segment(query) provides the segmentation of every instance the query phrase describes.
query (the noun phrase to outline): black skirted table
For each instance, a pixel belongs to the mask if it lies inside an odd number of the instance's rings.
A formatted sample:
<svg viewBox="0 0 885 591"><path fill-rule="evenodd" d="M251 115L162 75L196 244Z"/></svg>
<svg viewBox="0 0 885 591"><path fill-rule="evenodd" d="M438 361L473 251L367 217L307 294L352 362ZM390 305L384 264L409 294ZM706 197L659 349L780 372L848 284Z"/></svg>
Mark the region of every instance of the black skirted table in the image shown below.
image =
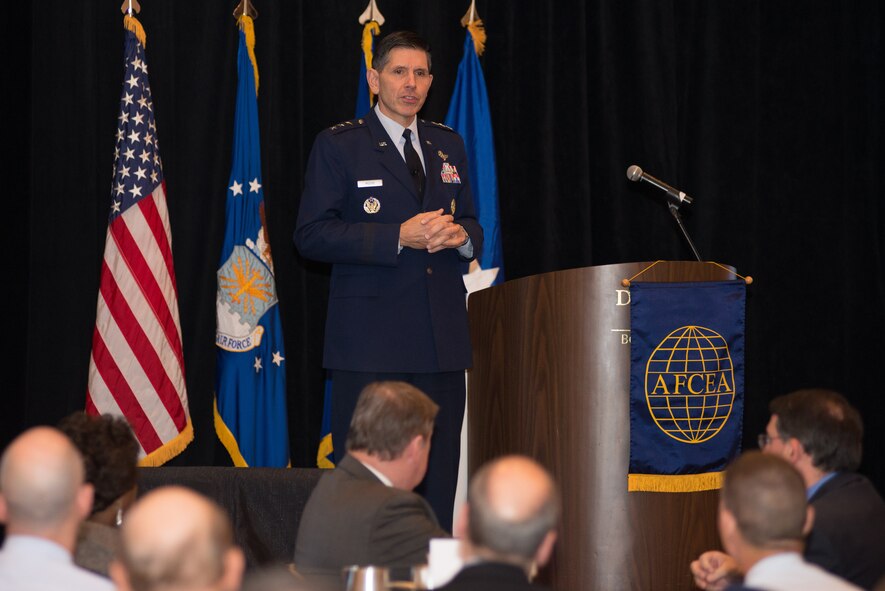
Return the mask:
<svg viewBox="0 0 885 591"><path fill-rule="evenodd" d="M245 552L248 566L252 567L276 563L288 564L293 561L296 538L302 512L313 489L324 471L319 469L298 468L167 467L139 468L138 480L139 496L160 486L177 485L188 487L213 499L227 511L233 524L235 539Z"/></svg>

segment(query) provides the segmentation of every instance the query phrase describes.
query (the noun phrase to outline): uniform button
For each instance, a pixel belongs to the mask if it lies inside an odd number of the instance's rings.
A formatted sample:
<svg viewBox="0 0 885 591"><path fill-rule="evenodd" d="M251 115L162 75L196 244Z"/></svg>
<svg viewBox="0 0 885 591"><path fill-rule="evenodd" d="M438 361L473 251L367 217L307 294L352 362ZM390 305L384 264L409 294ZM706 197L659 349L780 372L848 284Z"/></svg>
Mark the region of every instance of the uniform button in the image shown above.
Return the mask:
<svg viewBox="0 0 885 591"><path fill-rule="evenodd" d="M433 271L432 267L427 267L426 271L428 275L432 275Z"/></svg>

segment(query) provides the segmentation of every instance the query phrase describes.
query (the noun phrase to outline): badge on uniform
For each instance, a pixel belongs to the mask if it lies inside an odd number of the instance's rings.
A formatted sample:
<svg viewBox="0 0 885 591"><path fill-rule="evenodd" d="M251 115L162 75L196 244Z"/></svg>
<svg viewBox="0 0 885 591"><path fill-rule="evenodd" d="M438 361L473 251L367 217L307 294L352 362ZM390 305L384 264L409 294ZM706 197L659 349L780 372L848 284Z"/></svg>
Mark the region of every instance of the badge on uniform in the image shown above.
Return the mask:
<svg viewBox="0 0 885 591"><path fill-rule="evenodd" d="M451 184L452 183L460 184L461 182L458 171L455 166L445 161L442 166L441 175L442 182Z"/></svg>
<svg viewBox="0 0 885 591"><path fill-rule="evenodd" d="M451 214L454 215L456 210L456 200L453 198L450 205Z"/></svg>
<svg viewBox="0 0 885 591"><path fill-rule="evenodd" d="M369 214L373 214L377 213L380 209L380 202L374 197L369 197L364 201L363 206L364 211Z"/></svg>

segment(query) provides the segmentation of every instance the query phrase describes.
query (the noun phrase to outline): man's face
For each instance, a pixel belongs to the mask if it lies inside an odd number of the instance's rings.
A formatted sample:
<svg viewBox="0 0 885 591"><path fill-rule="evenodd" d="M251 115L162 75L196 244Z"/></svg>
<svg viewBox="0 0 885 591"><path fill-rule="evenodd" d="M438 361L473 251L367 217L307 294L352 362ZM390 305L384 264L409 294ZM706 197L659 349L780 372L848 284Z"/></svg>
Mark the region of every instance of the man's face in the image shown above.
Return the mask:
<svg viewBox="0 0 885 591"><path fill-rule="evenodd" d="M397 48L390 51L388 60L381 72L372 69L368 71L367 78L371 91L378 95L379 108L384 114L405 127L411 124L414 118L425 102L432 80L427 61L427 54L422 50L407 48Z"/></svg>

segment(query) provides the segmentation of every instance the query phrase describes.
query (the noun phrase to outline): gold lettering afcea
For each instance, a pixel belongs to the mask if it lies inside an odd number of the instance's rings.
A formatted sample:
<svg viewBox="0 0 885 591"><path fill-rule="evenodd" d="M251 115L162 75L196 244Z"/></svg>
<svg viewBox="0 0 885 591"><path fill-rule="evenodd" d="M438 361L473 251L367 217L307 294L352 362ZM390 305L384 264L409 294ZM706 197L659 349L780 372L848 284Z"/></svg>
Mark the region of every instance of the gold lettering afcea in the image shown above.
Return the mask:
<svg viewBox="0 0 885 591"><path fill-rule="evenodd" d="M708 373L704 375L706 379L706 385L705 383L707 393L711 393L715 391L715 385L716 379L715 381L716 373Z"/></svg>
<svg viewBox="0 0 885 591"><path fill-rule="evenodd" d="M695 378L699 378L703 384L703 380L704 374L691 374L688 380L688 388L691 394L696 395L705 393L703 389L696 390L693 386Z"/></svg>
<svg viewBox="0 0 885 591"><path fill-rule="evenodd" d="M686 374L673 374L674 380L675 381L674 386L674 395L680 395L680 389L686 385Z"/></svg>
<svg viewBox="0 0 885 591"><path fill-rule="evenodd" d="M617 296L617 301L616 306L625 306L630 305L630 290L625 290L619 289L616 290Z"/></svg>
<svg viewBox="0 0 885 591"><path fill-rule="evenodd" d="M716 392L733 392L733 386L729 384L728 379L729 372L721 372L719 384Z"/></svg>
<svg viewBox="0 0 885 591"><path fill-rule="evenodd" d="M657 395L661 394L665 395L669 395L670 393L663 375L658 375L656 383L651 395ZM662 392L659 393L658 389L662 389Z"/></svg>

